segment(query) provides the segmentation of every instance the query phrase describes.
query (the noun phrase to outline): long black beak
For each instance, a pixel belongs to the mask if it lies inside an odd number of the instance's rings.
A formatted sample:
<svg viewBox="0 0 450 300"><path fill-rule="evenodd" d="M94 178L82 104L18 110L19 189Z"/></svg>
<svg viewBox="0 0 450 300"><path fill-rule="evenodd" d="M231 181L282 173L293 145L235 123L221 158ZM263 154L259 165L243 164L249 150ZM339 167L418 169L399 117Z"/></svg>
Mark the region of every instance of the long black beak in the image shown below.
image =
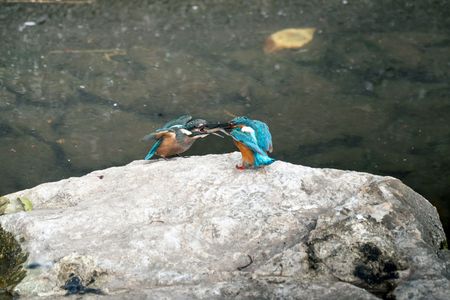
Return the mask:
<svg viewBox="0 0 450 300"><path fill-rule="evenodd" d="M228 122L226 123L220 123L212 124L208 124L204 127L207 129L214 129L219 128L226 129L230 129L232 128L232 124Z"/></svg>
<svg viewBox="0 0 450 300"><path fill-rule="evenodd" d="M232 125L229 123L209 123L201 130L204 132L205 132L222 137L221 135L216 132L221 132L227 135L229 135L229 131L232 129Z"/></svg>

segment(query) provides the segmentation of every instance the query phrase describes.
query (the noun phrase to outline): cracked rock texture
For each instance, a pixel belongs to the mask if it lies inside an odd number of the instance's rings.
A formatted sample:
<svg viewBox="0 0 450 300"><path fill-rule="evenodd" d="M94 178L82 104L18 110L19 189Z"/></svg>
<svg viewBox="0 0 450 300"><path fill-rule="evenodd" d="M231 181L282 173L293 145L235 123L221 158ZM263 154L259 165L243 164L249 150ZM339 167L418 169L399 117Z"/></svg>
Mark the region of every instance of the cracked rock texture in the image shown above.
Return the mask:
<svg viewBox="0 0 450 300"><path fill-rule="evenodd" d="M341 170L311 168L278 161L264 169L240 171L233 167L240 161L240 153L136 162L125 166L96 171L85 176L42 185L6 196L9 200L25 196L33 202L33 212L17 212L17 206L6 207L4 215L0 217L0 225L15 235L29 255L27 276L15 289L23 297L39 296L53 298L65 295L64 285L70 277L79 276L86 298L103 297L96 294L89 294L89 290L102 291L108 299L189 298L211 299L224 298L359 299L395 298L400 299L449 299L449 266L444 233L436 210L427 200L394 178Z"/></svg>

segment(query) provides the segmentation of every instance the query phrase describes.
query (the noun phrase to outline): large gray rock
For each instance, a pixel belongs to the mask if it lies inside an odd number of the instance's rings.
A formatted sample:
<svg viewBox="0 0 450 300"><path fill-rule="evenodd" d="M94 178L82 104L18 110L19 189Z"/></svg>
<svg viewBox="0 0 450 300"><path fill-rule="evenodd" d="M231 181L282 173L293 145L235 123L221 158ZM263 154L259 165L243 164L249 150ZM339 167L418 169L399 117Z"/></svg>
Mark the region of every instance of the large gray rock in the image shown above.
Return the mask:
<svg viewBox="0 0 450 300"><path fill-rule="evenodd" d="M78 276L86 287L99 289L113 299L176 298L199 298L204 299L227 298L358 299L375 299L379 297L448 299L450 291L448 262L445 250L439 250L446 241L436 210L428 201L396 179L349 171L310 168L278 161L264 169L240 171L233 167L241 160L238 153L227 154L153 161L136 161L128 165L93 172L85 176L42 185L5 196L9 199L28 197L34 205L32 212L13 212L20 207L13 200L0 218L0 225L15 235L29 255L28 263L32 268L15 290L22 296L45 296L54 298L67 292L61 288L71 275ZM94 293L85 297L98 297Z"/></svg>

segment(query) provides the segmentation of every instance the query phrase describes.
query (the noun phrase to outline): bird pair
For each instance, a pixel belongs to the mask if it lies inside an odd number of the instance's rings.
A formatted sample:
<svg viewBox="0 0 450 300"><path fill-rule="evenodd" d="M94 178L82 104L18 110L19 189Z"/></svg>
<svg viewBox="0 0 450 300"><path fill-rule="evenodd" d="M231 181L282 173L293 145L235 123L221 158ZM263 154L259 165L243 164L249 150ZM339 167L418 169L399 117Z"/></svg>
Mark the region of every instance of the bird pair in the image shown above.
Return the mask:
<svg viewBox="0 0 450 300"><path fill-rule="evenodd" d="M275 161L267 155L273 151L272 138L268 126L263 122L245 117L237 117L229 122L223 123L210 124L206 121L202 119L193 119L188 115L184 115L167 123L161 128L150 134L144 137L144 140L155 140L155 142L145 158L147 161L156 154L164 158L171 156L180 154L188 150L197 139L206 137L210 134L219 135L218 132L221 132L232 137L233 141L242 155L242 164L235 166L239 169L256 168L271 164Z"/></svg>

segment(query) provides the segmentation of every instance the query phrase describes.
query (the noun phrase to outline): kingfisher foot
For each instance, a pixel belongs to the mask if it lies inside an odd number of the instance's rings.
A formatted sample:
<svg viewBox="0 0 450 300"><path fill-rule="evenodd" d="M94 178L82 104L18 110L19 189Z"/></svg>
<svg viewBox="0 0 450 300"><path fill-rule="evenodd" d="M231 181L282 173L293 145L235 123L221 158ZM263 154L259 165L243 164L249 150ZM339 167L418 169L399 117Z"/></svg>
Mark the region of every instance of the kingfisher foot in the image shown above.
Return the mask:
<svg viewBox="0 0 450 300"><path fill-rule="evenodd" d="M241 165L236 165L236 167L235 165L236 169L240 170L244 170L247 168L245 166Z"/></svg>

